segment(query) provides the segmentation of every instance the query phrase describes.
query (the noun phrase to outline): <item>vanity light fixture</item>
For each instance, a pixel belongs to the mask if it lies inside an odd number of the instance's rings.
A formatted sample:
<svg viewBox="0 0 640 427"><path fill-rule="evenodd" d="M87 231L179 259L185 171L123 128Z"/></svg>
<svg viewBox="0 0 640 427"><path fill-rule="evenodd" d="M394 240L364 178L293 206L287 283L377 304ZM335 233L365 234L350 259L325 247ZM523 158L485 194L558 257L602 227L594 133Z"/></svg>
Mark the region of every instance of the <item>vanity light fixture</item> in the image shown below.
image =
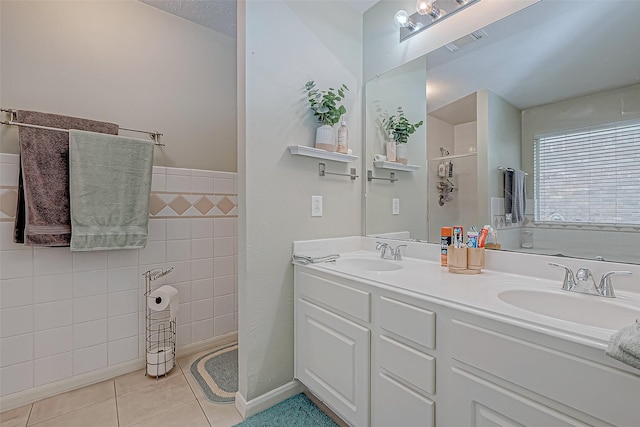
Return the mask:
<svg viewBox="0 0 640 427"><path fill-rule="evenodd" d="M400 28L400 42L402 42L434 24L481 0L417 0L416 7L417 12L410 15L404 10L399 10L395 15L395 22Z"/></svg>

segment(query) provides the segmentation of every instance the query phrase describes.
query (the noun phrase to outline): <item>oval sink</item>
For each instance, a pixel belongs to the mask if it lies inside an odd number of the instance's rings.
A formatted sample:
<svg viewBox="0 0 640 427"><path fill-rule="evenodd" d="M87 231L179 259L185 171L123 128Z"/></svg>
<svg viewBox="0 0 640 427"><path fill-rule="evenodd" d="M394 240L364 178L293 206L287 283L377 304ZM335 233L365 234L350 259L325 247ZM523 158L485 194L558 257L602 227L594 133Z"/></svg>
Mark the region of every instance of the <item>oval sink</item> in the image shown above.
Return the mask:
<svg viewBox="0 0 640 427"><path fill-rule="evenodd" d="M566 292L556 292L529 290L509 290L498 293L499 299L513 306L538 314L579 324L583 324L613 330L618 330L633 323L640 315L640 309L625 305L613 300L602 297Z"/></svg>
<svg viewBox="0 0 640 427"><path fill-rule="evenodd" d="M371 272L395 271L402 269L402 265L393 261L381 259L363 258L342 258L337 261L336 266L355 270L359 270Z"/></svg>

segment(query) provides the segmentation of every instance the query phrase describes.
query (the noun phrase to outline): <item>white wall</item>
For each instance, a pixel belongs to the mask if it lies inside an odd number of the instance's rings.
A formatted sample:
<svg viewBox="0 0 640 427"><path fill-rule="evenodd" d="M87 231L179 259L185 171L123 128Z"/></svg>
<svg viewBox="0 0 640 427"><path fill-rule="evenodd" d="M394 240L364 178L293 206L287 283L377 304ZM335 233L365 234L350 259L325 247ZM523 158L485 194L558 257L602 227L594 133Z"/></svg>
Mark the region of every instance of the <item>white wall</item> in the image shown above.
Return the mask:
<svg viewBox="0 0 640 427"><path fill-rule="evenodd" d="M306 81L314 79L320 88L335 87L343 83L350 88L346 101L350 146L356 156L362 153L362 124L362 16L341 2L327 1L254 1L239 6L239 32L245 31L245 40L239 39L239 54L245 62L246 94L239 106L245 106L245 117L239 116L240 126L244 123L247 137L239 139L239 165L241 204L244 200L239 226L240 243L239 266L239 367L239 392L245 400L250 401L293 380L293 269L291 264L292 242L296 240L361 234L361 195L362 177L354 181L344 177L318 177L318 160L288 154L287 145L313 145L316 125L309 111L303 88ZM311 218L310 213L310 195L322 195L324 199L324 216ZM356 167L362 176L361 163L347 164L326 161L327 171L347 172L349 167Z"/></svg>
<svg viewBox="0 0 640 427"><path fill-rule="evenodd" d="M148 242L144 249L73 253L67 248L38 248L12 243L15 207L2 204L0 214L0 406L2 410L143 367L145 354L145 306L143 273L149 269L174 267L174 271L153 284L170 284L178 290L180 303L177 319L177 350L234 333L237 329L237 273L236 268L237 212L236 173L159 167L153 169ZM0 200L15 200L18 178L18 155L0 153ZM177 199L188 201L192 207L173 202ZM203 199L209 200L207 204L198 204Z"/></svg>
<svg viewBox="0 0 640 427"><path fill-rule="evenodd" d="M1 67L0 78L0 103L3 107L48 112L113 122L123 127L162 132L166 147L156 150L155 165L236 172L236 48L234 39L134 0L59 1L4 1L0 2L1 13L0 46ZM0 126L0 153L18 153L17 132L15 127ZM137 133L132 135L143 138L147 135Z"/></svg>

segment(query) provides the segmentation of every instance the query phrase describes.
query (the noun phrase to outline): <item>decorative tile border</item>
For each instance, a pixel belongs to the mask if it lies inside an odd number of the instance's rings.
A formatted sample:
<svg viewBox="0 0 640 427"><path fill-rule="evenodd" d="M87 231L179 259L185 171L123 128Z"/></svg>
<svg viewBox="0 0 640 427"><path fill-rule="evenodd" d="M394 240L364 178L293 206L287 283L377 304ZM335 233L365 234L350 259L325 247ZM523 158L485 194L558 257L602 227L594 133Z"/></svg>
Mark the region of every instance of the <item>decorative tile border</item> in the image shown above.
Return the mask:
<svg viewBox="0 0 640 427"><path fill-rule="evenodd" d="M199 218L236 218L238 211L238 198L236 190L236 173L215 171L175 168L154 166L150 204L150 219ZM0 182L0 222L13 222L15 218L17 199L18 166L19 156L11 154L0 154L0 161L3 171Z"/></svg>

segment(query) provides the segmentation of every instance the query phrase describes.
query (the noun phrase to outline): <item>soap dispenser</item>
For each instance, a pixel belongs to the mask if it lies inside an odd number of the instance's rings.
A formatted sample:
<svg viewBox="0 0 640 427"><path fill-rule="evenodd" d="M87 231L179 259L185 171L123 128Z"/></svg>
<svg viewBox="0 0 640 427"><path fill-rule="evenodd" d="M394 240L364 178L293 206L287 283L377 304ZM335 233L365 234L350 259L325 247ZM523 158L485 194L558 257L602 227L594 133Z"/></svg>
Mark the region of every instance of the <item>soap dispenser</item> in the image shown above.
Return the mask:
<svg viewBox="0 0 640 427"><path fill-rule="evenodd" d="M341 125L338 130L337 135L337 152L345 154L348 154L348 130L346 122L343 116L342 120Z"/></svg>
<svg viewBox="0 0 640 427"><path fill-rule="evenodd" d="M387 160L390 162L395 162L396 160L396 142L394 138L394 136L392 132L390 132L388 141L386 144L386 152Z"/></svg>

